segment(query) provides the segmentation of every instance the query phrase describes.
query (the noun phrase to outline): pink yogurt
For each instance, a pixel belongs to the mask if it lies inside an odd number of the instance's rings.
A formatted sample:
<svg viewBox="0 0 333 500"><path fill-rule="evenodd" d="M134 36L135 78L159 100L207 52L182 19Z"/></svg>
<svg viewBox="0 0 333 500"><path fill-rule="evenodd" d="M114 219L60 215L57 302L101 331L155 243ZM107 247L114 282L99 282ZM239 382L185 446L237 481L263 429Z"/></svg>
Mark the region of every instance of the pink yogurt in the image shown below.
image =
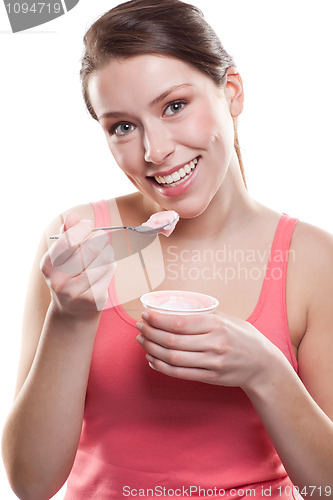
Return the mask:
<svg viewBox="0 0 333 500"><path fill-rule="evenodd" d="M148 226L154 228L164 225L170 222L171 223L161 230L159 234L162 234L166 236L170 236L179 220L179 216L177 212L173 211L163 211L153 214L147 221L142 224L144 226Z"/></svg>
<svg viewBox="0 0 333 500"><path fill-rule="evenodd" d="M140 300L145 308L154 311L167 314L188 314L207 313L215 311L219 304L219 301L213 297L205 294L195 292L170 290L151 292L143 295Z"/></svg>

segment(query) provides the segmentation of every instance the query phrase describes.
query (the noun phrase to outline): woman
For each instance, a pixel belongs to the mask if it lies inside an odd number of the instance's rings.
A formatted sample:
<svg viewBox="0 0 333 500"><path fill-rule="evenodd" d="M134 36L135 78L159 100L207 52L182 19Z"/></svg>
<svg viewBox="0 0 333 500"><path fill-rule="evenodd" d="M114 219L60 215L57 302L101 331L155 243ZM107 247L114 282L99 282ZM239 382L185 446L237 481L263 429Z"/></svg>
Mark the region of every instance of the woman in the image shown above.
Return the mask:
<svg viewBox="0 0 333 500"><path fill-rule="evenodd" d="M132 0L116 7L97 20L87 33L81 74L84 99L91 114L100 123L116 162L138 190L123 198L77 207L62 215L62 237L49 248L48 236L59 231L59 219L51 223L38 251L27 299L22 352L15 401L3 434L3 454L12 488L20 498L37 500L52 497L68 478L67 499L95 498L99 500L128 496L273 497L293 497L298 489L303 497L331 497L333 463L332 328L333 238L321 230L260 205L248 194L238 145L236 121L243 108L243 84L235 65L197 9L178 0ZM136 251L126 258L119 252L116 269L107 234L92 232L92 226L137 225L159 210L176 210L181 218L170 238L153 242L145 259ZM139 298L148 288L197 290L218 297L221 306L215 314L182 317L143 313ZM115 249L122 244L112 236Z"/></svg>

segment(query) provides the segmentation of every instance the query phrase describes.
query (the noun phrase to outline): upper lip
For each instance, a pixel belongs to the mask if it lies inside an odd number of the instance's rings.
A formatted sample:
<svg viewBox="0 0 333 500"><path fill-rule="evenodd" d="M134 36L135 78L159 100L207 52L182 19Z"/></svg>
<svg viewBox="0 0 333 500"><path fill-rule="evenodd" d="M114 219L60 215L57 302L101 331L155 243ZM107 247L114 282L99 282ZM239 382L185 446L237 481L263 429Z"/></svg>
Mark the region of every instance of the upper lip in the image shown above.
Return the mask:
<svg viewBox="0 0 333 500"><path fill-rule="evenodd" d="M182 168L186 165L190 163L192 161L198 158L199 157L195 157L190 160L182 164L175 167L173 167L166 171L155 172L147 177L154 177L171 175L173 172L177 171Z"/></svg>

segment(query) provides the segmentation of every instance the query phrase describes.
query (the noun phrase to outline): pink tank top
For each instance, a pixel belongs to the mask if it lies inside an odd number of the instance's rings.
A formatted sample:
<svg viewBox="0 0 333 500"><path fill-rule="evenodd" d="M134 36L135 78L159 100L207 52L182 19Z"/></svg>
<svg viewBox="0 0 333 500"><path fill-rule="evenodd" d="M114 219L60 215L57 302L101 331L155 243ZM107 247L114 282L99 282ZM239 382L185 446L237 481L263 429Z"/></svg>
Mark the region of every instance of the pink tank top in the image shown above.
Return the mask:
<svg viewBox="0 0 333 500"><path fill-rule="evenodd" d="M240 388L224 387L171 378L151 369L136 339L138 333L135 322L120 305L103 310L95 342L87 391L82 433L74 465L68 480L65 500L106 500L137 496L146 497L211 498L232 497L236 499L249 496L268 497L272 499L293 498L292 485L272 443L250 401ZM286 308L286 285L287 259L291 236L297 220L283 214L276 231L264 282L259 300L248 321L277 346L297 371L297 362L291 345ZM110 221L107 202L94 203L96 227L109 226ZM112 281L109 288L111 302L116 297Z"/></svg>

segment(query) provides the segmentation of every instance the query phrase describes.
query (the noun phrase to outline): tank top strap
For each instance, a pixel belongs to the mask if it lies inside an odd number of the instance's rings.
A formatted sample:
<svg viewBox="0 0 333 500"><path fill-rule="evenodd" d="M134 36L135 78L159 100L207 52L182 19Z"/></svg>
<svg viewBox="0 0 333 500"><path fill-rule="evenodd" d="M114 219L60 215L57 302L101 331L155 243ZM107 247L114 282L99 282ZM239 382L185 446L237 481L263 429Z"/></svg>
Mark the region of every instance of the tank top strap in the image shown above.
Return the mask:
<svg viewBox="0 0 333 500"><path fill-rule="evenodd" d="M90 202L91 207L92 206L94 211L95 225L96 228L101 227L107 227L111 226L111 220L109 208L108 203L103 199L96 202ZM113 301L111 291L113 294L114 286L114 275L113 275L109 286L109 290L108 299L106 304L104 308L105 310L114 307L114 303ZM111 232L109 232L109 237L110 243L112 243L111 236Z"/></svg>
<svg viewBox="0 0 333 500"><path fill-rule="evenodd" d="M288 263L291 257L290 245L293 232L298 219L292 218L286 214L282 214L278 225L275 234L271 249L270 256L266 272L265 280L268 280L275 285L282 286L285 290L285 281Z"/></svg>
<svg viewBox="0 0 333 500"><path fill-rule="evenodd" d="M90 205L94 208L95 223L95 227L107 227L111 225L111 223L109 209L107 202L104 199L96 202L90 202Z"/></svg>
<svg viewBox="0 0 333 500"><path fill-rule="evenodd" d="M293 232L298 219L292 218L286 214L282 214L274 236L264 281L258 303L255 309L247 321L253 324L261 331L283 351L289 359L293 366L297 369L297 362L292 348L287 314L286 291L287 270L288 262L294 260L294 255L292 250L290 250L290 245Z"/></svg>
<svg viewBox="0 0 333 500"><path fill-rule="evenodd" d="M292 255L290 251L290 244L293 231L298 219L295 219L284 213L281 217L275 232L274 238L270 250L270 255L267 266L264 280L259 300L255 309L248 320L250 322L255 321L262 312L263 308L267 306L268 296L272 300L279 299L278 306L281 298L283 304L285 304L286 292L286 278L288 262Z"/></svg>

